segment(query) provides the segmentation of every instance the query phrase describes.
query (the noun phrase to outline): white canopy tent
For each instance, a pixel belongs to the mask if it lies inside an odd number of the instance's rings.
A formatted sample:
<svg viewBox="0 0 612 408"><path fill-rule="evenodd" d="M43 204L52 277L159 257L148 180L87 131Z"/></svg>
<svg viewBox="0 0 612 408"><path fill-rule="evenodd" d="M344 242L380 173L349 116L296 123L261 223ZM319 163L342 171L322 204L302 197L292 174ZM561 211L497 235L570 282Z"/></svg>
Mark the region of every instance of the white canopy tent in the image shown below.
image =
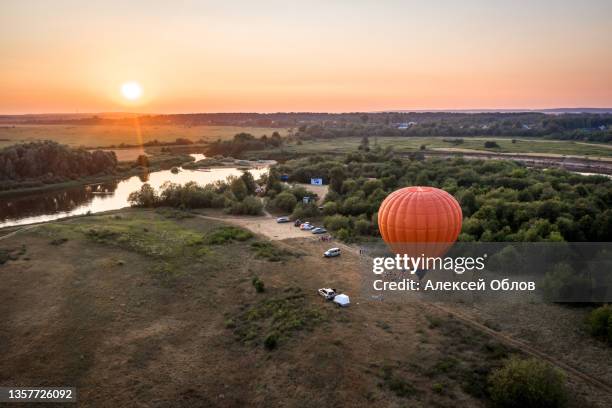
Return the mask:
<svg viewBox="0 0 612 408"><path fill-rule="evenodd" d="M350 303L350 301L349 296L348 296L344 294L339 294L334 297L333 302L337 303L340 306L345 307L349 305Z"/></svg>

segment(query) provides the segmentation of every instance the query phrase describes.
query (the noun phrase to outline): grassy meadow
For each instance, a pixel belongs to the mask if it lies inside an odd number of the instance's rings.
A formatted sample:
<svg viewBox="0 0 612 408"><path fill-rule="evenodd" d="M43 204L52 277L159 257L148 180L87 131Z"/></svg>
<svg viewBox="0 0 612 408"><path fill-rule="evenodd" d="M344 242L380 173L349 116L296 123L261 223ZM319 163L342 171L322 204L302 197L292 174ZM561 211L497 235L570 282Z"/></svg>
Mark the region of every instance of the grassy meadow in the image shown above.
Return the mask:
<svg viewBox="0 0 612 408"><path fill-rule="evenodd" d="M565 155L597 157L612 157L612 145L606 144L589 143L570 141L548 140L532 138L515 138L514 144L512 138L498 137L477 137L463 138L461 144L450 143L450 141L457 138L443 137L371 137L369 141L371 148L376 142L383 147L393 146L396 152L409 152L419 150L423 144L429 149L459 149L471 151L506 153ZM355 151L361 142L361 138L341 138L337 139L321 139L305 141L301 144L291 143L283 148L286 152L307 153L346 153ZM485 141L494 141L498 144L499 148L484 148Z"/></svg>

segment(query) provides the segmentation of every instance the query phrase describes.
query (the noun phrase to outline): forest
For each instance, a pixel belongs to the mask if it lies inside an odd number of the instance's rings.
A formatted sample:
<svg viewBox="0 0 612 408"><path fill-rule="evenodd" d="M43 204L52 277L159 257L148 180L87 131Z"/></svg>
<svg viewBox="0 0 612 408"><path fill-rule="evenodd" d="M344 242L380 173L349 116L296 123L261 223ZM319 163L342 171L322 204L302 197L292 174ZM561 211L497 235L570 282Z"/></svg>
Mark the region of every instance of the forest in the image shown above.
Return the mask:
<svg viewBox="0 0 612 408"><path fill-rule="evenodd" d="M395 189L410 185L426 185L442 188L456 197L462 206L464 221L459 241L510 242L562 241L580 242L585 241L612 241L612 180L603 176L583 176L558 169L542 170L530 169L515 162L454 159L423 159L418 154L412 159L395 158L392 148L366 152L357 151L342 158L321 155L291 160L281 165L270 174L287 174L290 182L309 182L312 177L320 177L331 186L323 207L323 214L334 218L329 219L331 230L341 226L341 235L348 239L377 234L377 211L383 199ZM267 192L273 197L275 189Z"/></svg>
<svg viewBox="0 0 612 408"><path fill-rule="evenodd" d="M401 136L408 137L437 136L459 137L488 136L532 137L562 140L577 140L593 142L612 142L612 114L577 114L549 115L530 113L532 114L423 114L419 116L392 114L383 117L379 115L364 114L360 122L345 122L317 124L306 124L299 126L293 136L299 140L330 139L345 137Z"/></svg>
<svg viewBox="0 0 612 408"><path fill-rule="evenodd" d="M0 150L0 181L4 182L13 181L21 181L34 179L45 182L58 182L88 176L112 172L117 167L117 159L114 152L98 150L91 152L84 149L76 149L50 141L42 141L13 145Z"/></svg>

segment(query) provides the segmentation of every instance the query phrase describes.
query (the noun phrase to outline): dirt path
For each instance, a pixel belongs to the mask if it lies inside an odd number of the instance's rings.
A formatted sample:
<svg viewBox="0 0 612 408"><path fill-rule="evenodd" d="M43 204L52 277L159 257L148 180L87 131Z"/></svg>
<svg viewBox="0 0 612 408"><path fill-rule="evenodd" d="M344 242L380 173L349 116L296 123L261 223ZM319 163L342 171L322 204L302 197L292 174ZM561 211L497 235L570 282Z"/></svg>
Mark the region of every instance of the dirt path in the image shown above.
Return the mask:
<svg viewBox="0 0 612 408"><path fill-rule="evenodd" d="M544 360L555 366L571 376L596 387L612 395L612 386L601 380L563 362L558 359L543 352L533 347L502 332L496 331L479 322L475 319L462 313L434 303L427 303L427 306L452 315L457 319L482 332L502 342L527 354Z"/></svg>

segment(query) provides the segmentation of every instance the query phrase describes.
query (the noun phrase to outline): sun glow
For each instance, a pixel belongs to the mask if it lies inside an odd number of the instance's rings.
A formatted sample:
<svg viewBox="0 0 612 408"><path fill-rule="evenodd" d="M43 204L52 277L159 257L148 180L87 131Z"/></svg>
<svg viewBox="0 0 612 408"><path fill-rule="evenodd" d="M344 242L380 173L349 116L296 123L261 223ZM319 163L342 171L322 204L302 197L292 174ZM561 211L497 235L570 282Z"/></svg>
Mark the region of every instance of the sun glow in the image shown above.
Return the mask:
<svg viewBox="0 0 612 408"><path fill-rule="evenodd" d="M124 98L128 100L133 101L138 100L142 95L143 91L141 86L138 82L130 81L122 84L121 88L121 92Z"/></svg>

